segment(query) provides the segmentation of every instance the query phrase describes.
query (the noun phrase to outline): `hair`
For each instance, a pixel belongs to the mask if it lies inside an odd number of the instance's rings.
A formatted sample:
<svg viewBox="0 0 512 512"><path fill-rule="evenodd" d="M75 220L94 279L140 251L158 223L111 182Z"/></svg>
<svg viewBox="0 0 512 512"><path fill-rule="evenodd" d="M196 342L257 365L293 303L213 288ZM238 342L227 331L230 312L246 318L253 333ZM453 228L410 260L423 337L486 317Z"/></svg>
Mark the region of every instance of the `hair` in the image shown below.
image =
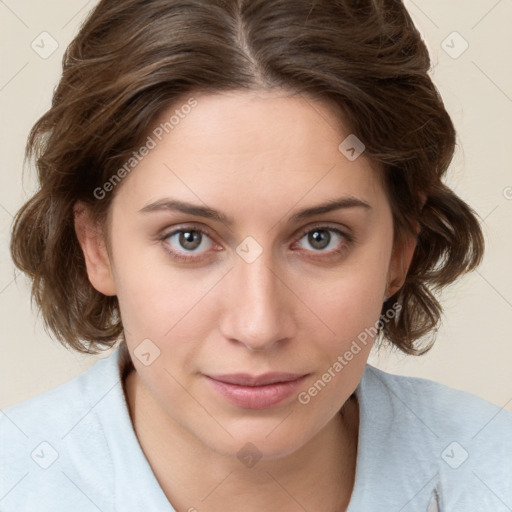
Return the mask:
<svg viewBox="0 0 512 512"><path fill-rule="evenodd" d="M93 10L64 54L62 75L49 110L35 123L27 140L26 159L35 159L39 184L38 192L18 211L12 228L11 253L16 266L32 279L32 298L40 309L46 326L62 344L82 352L97 353L124 339L117 297L105 296L93 288L87 276L84 257L74 229L73 206L81 200L97 222L104 223L118 187L98 200L96 191L110 181L140 145L155 119L166 109L193 94L232 91L283 90L339 106L344 113L343 123L365 144L365 155L379 164L393 214L395 244L412 235L417 236L417 246L403 287L383 304L382 315L401 306L399 314L382 326L383 338L406 353L418 355L429 350L443 310L434 293L480 264L485 243L474 211L442 182L454 154L456 139L455 128L429 75L430 59L425 45L401 0L102 0Z"/></svg>

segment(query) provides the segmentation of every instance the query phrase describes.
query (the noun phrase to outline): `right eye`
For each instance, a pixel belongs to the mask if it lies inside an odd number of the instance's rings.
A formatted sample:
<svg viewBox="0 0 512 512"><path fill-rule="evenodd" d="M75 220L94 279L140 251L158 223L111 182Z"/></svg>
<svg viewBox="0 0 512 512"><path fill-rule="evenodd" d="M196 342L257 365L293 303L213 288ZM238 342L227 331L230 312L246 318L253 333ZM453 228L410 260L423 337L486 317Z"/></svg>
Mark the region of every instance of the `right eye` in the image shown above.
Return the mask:
<svg viewBox="0 0 512 512"><path fill-rule="evenodd" d="M203 254L213 247L214 243L209 236L204 230L197 228L179 228L167 233L162 237L167 251L175 258L183 261L198 260L201 258L193 255L199 255Z"/></svg>

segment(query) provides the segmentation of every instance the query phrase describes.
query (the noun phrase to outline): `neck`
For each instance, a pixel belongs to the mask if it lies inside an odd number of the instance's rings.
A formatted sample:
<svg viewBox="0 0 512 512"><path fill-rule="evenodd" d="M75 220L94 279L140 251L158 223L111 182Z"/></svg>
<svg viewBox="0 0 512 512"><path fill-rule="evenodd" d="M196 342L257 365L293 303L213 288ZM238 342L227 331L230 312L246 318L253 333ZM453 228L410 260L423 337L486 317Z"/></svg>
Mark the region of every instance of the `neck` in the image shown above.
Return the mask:
<svg viewBox="0 0 512 512"><path fill-rule="evenodd" d="M315 510L338 512L347 508L354 483L357 449L359 410L355 395L348 400L341 411L311 440L295 452L283 458L272 460L261 460L253 467L246 467L236 458L227 457L216 453L164 413L143 384L135 371L131 371L125 378L125 391L134 428L143 451L163 491L176 510L210 512L218 512L228 510L241 510L245 512Z"/></svg>

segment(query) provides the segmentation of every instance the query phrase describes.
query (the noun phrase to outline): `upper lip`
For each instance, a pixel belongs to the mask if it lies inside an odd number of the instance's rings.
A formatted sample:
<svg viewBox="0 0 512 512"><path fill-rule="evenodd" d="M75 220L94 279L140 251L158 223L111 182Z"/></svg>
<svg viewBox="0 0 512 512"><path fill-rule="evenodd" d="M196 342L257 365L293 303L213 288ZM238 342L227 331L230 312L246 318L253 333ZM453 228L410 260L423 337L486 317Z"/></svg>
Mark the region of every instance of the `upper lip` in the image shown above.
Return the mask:
<svg viewBox="0 0 512 512"><path fill-rule="evenodd" d="M296 380L306 375L307 374L301 374L281 372L272 372L256 376L245 373L211 375L206 377L225 383L243 386L261 386Z"/></svg>

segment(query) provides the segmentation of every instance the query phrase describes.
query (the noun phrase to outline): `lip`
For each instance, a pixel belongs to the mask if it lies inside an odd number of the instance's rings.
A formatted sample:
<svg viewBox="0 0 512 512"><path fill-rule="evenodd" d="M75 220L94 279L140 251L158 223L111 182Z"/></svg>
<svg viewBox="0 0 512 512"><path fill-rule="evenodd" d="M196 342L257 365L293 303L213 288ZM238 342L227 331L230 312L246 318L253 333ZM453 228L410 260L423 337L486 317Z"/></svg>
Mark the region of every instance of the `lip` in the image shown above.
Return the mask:
<svg viewBox="0 0 512 512"><path fill-rule="evenodd" d="M309 374L298 374L278 372L273 372L258 376L254 376L246 373L215 375L204 375L212 387L216 391L233 404L239 407L250 409L266 409L277 405L285 400L295 392Z"/></svg>

